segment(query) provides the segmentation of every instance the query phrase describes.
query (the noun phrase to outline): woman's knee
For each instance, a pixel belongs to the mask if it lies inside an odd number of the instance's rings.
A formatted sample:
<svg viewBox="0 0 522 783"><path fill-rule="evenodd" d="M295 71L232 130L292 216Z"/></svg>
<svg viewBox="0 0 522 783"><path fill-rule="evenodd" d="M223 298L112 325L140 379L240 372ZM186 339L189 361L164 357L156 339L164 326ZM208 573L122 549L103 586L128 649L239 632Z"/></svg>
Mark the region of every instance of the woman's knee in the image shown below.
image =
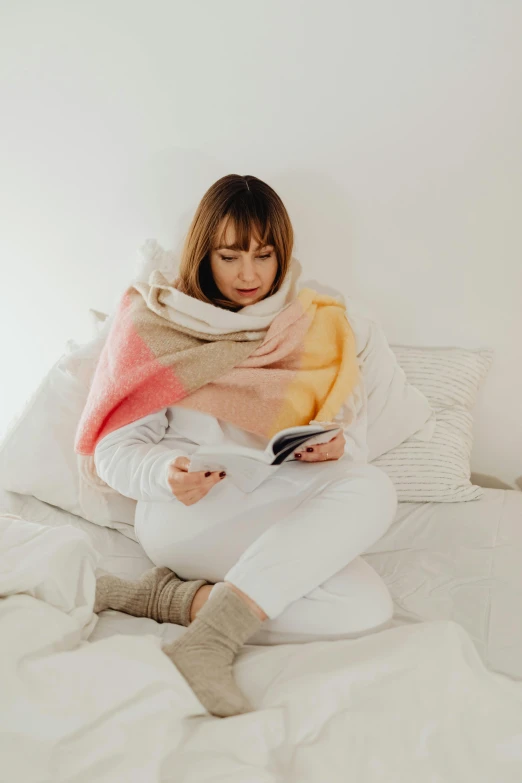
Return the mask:
<svg viewBox="0 0 522 783"><path fill-rule="evenodd" d="M380 575L361 557L357 557L345 567L301 599L293 603L277 618L267 621L256 639L250 642L264 644L307 642L317 640L352 638L383 630L391 625L394 612L394 606L390 591Z"/></svg>

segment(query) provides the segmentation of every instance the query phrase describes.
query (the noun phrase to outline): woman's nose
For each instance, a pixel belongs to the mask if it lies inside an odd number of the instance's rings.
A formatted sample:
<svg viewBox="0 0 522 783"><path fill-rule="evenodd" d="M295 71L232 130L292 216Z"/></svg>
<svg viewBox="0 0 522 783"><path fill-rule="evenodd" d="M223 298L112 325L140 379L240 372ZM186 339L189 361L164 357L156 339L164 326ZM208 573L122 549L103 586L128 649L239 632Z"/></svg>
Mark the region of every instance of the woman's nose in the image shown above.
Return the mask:
<svg viewBox="0 0 522 783"><path fill-rule="evenodd" d="M243 261L240 269L239 276L242 280L247 281L254 280L256 276L256 273L254 265L252 261Z"/></svg>

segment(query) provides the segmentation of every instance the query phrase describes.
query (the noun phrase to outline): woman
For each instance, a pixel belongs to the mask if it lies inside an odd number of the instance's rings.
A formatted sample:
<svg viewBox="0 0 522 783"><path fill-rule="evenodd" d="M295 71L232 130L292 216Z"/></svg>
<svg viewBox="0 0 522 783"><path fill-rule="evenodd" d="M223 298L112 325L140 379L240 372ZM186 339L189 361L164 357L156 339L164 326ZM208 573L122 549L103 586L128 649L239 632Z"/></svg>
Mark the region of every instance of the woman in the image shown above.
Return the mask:
<svg viewBox="0 0 522 783"><path fill-rule="evenodd" d="M135 391L139 403L152 396L146 409L137 404L106 431L98 427L94 449L82 448L82 434L95 419L106 422L108 407L89 405L78 433L77 452L92 453L97 474L108 487L137 500L135 527L138 539L156 567L135 584L109 575L98 579L95 612L110 608L190 626L183 636L163 648L210 713L224 717L252 710L233 678L232 664L243 643L281 643L353 637L389 626L393 605L385 584L360 555L385 533L396 512L396 492L385 473L366 463L366 398L357 365L353 336L341 303L298 288L299 264L292 257L293 231L286 209L274 190L254 176L228 175L217 181L205 194L192 221L182 253L178 280L171 284L157 272L132 292L142 309L133 321L145 343L155 327L170 328L153 347L162 367ZM189 472L190 457L200 445L237 444L263 449L268 441L266 421L276 406L279 412L270 432L314 419L340 421L345 429L325 445L307 444L250 494L238 490L223 472ZM140 341L124 392L140 373L138 361L148 361ZM109 384L94 383L93 396L107 400ZM120 396L109 410L122 412L130 397ZM161 399L154 394L160 377L170 390ZM113 336L114 355L136 338L122 337L116 350ZM162 375L173 361L177 380ZM112 361L99 361L107 369Z"/></svg>

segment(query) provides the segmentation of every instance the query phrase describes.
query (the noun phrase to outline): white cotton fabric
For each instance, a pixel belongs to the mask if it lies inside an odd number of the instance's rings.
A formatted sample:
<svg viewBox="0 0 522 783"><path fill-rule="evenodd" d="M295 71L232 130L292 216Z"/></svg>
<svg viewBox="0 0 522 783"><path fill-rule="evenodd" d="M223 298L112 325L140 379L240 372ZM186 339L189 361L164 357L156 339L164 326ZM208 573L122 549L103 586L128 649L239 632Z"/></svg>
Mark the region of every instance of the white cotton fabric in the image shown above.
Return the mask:
<svg viewBox="0 0 522 783"><path fill-rule="evenodd" d="M233 425L200 412L176 406L170 406L148 415L111 433L100 440L95 450L94 459L98 475L110 486L125 496L139 502L167 502L175 500L167 480L170 464L179 456L191 456L200 446L239 445L263 451L269 440L262 436L249 433ZM346 438L345 453L346 460L357 462L366 462L366 400L363 388L360 393L353 395L334 420L341 423L348 414L353 412L353 421L343 429Z"/></svg>
<svg viewBox="0 0 522 783"><path fill-rule="evenodd" d="M451 619L463 626L469 634L486 665L511 677L522 680L522 492L485 488L482 497L473 502L451 503L400 503L395 521L384 536L368 549L363 557L385 581L394 599L394 623L408 623L429 620Z"/></svg>
<svg viewBox="0 0 522 783"><path fill-rule="evenodd" d="M251 643L265 644L309 641L315 639L348 637L373 631L389 623L393 610L390 593L380 578L359 556L389 528L396 511L395 491L388 477L381 471L367 464L338 461L334 463L310 464L288 463L253 492L247 495L225 480L217 485L198 503L188 507L178 502L137 504L136 532L143 549L156 565L168 567L184 579L204 578L214 583L226 580L242 590L262 608L269 617Z"/></svg>
<svg viewBox="0 0 522 783"><path fill-rule="evenodd" d="M434 410L435 417L433 433L428 440L419 440L417 436L407 440L374 461L373 464L385 471L393 481L400 501L415 502L427 501L452 502L478 500L483 494L483 489L470 482L470 460L473 441L473 409L480 385L490 368L494 355L491 349L476 350L454 347L432 347L392 346L393 351L409 382L423 393Z"/></svg>
<svg viewBox="0 0 522 783"><path fill-rule="evenodd" d="M229 719L212 718L206 713L171 661L161 652L154 628L169 630L151 621L127 617L129 633L101 637L91 628L96 554L86 535L72 526L53 528L0 515L0 565L0 603L0 693L0 768L6 780L40 783L70 781L153 783L172 779L202 783L229 781L323 783L344 783L348 778L364 783L399 780L428 780L518 783L522 777L522 685L486 670L465 629L451 621L432 621L389 629L357 639L266 647L245 646L238 658L233 674L256 711ZM119 613L106 612L109 621Z"/></svg>
<svg viewBox="0 0 522 783"><path fill-rule="evenodd" d="M256 638L257 643L281 643L322 638L339 638L370 631L387 623L392 616L392 601L382 579L357 557L389 528L397 507L394 487L385 473L350 455L357 441L348 437L346 454L338 461L304 464L294 461L282 465L252 492L244 494L227 476L193 506L186 506L173 495L168 483L168 468L176 454L195 454L200 445L230 442L231 436L215 418L176 407L146 417L135 424L120 428L99 442L95 452L96 471L108 485L137 501L135 533L149 558L156 566L168 566L183 579L204 578L211 582L229 581L251 597L271 618Z"/></svg>
<svg viewBox="0 0 522 783"><path fill-rule="evenodd" d="M389 345L381 324L368 307L348 296L346 302L347 313L355 335L358 360L362 369L367 398L368 420L367 435L368 459L370 463L413 436L424 441L429 440L433 433L435 414L425 394L408 378ZM416 469L413 463L412 470Z"/></svg>
<svg viewBox="0 0 522 783"><path fill-rule="evenodd" d="M0 443L0 486L6 490L32 496L98 524L120 530L131 538L135 538L133 526L136 502L126 496L115 493L108 495L98 492L81 478L74 448L76 430L87 399L89 384L106 337L105 330L95 338L82 346L75 345L54 364L24 406L22 411L14 418Z"/></svg>
<svg viewBox="0 0 522 783"><path fill-rule="evenodd" d="M424 620L453 620L462 625L471 637L483 661L494 670L522 680L522 615L520 608L522 589L522 492L485 488L483 497L472 503L400 503L395 520L388 530L362 557L383 579L394 600L394 625L415 623ZM100 556L98 571L136 580L153 565L138 543L109 528L92 524L74 515L30 497L0 490L0 508L30 520L54 527L72 526L86 534ZM182 631L181 627L164 624L115 612L105 612L94 630L96 637L116 633L156 633L165 637Z"/></svg>

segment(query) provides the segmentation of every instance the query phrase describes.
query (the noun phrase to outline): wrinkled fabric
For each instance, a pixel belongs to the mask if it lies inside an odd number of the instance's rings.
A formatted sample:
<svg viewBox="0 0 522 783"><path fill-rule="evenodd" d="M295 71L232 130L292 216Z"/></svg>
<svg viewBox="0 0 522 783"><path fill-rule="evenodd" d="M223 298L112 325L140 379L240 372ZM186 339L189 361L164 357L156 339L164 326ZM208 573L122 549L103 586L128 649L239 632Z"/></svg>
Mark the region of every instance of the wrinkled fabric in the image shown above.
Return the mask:
<svg viewBox="0 0 522 783"><path fill-rule="evenodd" d="M492 783L518 783L522 778L522 685L485 669L467 633L453 621L432 621L390 629L359 639L262 648L245 647L234 670L238 683L257 711L230 719L209 718L181 676L160 649L152 620L136 620L140 629L132 635L97 638L97 628L91 631L96 553L86 534L70 525L53 528L3 515L0 519L0 681L0 768L5 779L27 783L65 782L136 783L171 780L177 783L236 781L258 783L322 783L418 781Z"/></svg>

